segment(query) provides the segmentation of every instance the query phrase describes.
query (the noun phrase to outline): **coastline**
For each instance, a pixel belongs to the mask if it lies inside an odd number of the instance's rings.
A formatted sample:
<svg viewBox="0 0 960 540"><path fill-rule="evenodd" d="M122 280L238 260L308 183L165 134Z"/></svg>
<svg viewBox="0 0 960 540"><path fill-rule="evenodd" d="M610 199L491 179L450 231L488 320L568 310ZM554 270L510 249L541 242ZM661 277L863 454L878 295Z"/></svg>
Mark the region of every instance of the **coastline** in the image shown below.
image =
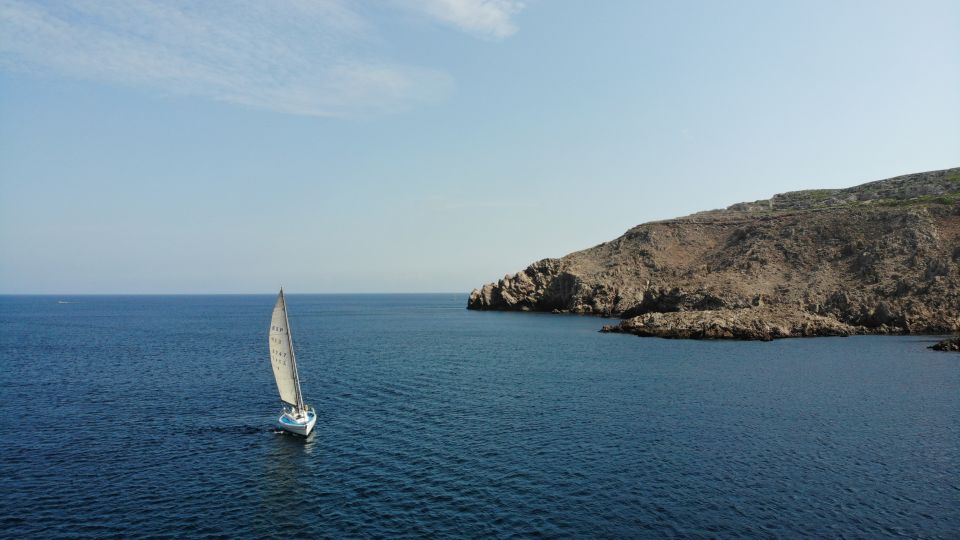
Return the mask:
<svg viewBox="0 0 960 540"><path fill-rule="evenodd" d="M960 327L960 167L900 176L843 189L810 190L780 194L772 198L636 226L617 238L559 258L538 260L521 271L473 290L467 304L467 309L591 314L622 318L619 324L605 326L603 331L672 338L766 340L793 337L896 334L949 335Z"/></svg>

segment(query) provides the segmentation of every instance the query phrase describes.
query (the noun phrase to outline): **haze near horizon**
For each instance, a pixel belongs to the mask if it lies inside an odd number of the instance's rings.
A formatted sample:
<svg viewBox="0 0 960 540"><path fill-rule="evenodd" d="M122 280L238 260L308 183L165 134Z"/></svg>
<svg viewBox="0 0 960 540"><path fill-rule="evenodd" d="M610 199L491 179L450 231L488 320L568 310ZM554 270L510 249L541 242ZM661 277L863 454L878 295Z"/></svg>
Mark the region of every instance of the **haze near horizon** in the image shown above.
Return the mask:
<svg viewBox="0 0 960 540"><path fill-rule="evenodd" d="M0 293L218 293L305 292L464 292L544 257L558 257L614 238L635 225L801 189L841 187L960 164L960 5L952 2L689 3L439 0L254 2L239 1L191 6L168 2L39 3L3 0L0 11Z"/></svg>

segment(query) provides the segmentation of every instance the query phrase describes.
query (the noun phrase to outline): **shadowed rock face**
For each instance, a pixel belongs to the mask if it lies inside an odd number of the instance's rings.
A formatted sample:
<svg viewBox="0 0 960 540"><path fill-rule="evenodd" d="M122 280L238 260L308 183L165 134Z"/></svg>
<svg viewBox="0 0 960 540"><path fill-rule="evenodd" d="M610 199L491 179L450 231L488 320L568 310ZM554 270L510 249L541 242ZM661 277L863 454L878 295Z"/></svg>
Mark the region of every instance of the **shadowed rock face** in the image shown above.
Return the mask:
<svg viewBox="0 0 960 540"><path fill-rule="evenodd" d="M800 335L841 335L845 333L948 333L960 325L960 168L896 177L847 189L801 191L676 219L638 225L615 240L556 259L543 259L520 272L474 290L467 305L470 309L546 311L598 314L641 319L624 321L621 331L658 336L762 339ZM714 324L715 331L697 333L694 324ZM755 331L760 321L769 324L771 332ZM650 318L649 314L672 314L668 317Z"/></svg>

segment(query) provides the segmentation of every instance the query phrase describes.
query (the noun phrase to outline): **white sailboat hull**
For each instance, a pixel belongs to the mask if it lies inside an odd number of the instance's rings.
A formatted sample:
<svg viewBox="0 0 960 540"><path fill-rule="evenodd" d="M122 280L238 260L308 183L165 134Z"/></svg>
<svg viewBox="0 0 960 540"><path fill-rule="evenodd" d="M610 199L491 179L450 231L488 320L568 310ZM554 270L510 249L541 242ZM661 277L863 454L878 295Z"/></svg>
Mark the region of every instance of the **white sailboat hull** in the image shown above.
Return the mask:
<svg viewBox="0 0 960 540"><path fill-rule="evenodd" d="M306 417L296 418L285 412L281 414L277 421L277 426L283 430L297 435L308 436L311 432L316 424L317 418L315 411L311 409L307 412Z"/></svg>

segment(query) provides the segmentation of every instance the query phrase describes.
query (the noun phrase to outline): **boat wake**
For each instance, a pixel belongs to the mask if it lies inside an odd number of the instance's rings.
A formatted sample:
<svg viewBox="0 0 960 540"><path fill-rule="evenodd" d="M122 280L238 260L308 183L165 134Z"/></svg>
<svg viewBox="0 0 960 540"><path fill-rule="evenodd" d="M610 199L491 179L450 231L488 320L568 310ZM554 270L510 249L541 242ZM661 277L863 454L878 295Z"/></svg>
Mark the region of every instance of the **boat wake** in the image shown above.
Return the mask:
<svg viewBox="0 0 960 540"><path fill-rule="evenodd" d="M202 430L206 433L234 434L247 435L261 434L275 431L275 428L268 426L259 426L248 425L244 426L217 426Z"/></svg>

